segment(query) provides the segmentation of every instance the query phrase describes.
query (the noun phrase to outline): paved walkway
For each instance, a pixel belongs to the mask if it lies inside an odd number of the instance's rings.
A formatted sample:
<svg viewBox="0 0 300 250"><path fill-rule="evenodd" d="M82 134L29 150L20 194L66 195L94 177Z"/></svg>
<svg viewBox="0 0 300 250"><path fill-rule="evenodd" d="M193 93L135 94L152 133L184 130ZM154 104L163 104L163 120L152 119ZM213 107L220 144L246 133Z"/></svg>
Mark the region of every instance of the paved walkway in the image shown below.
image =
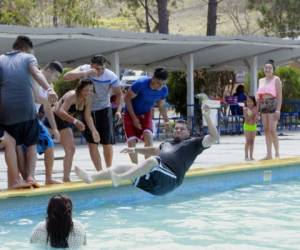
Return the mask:
<svg viewBox="0 0 300 250"><path fill-rule="evenodd" d="M198 156L193 166L194 167L208 168L226 164L236 163L240 163L244 162L244 136L222 136L219 144L215 145ZM284 136L280 136L280 145L281 157L290 157L300 155L299 147L300 145L300 132L286 132ZM85 167L89 171L94 171L94 168L91 162L87 146L79 144L77 147L74 161L74 165ZM60 158L55 161L54 173L54 177L61 180L63 171L62 158L64 154L60 145L57 145L55 149L55 157ZM265 146L264 136L257 136L256 139L254 151L254 155L255 159L262 159L265 155L266 151ZM127 146L123 143L117 143L114 148L115 152L113 164L117 164L129 162L129 158L128 155L119 153L123 147ZM0 152L0 189L6 188L6 169L3 152ZM36 178L40 183L44 183L44 172L45 174L43 159L39 156L36 172ZM74 173L71 173L71 180L78 180ZM159 144L159 142L155 142L155 146ZM139 160L142 160L141 155ZM142 144L138 145L142 147Z"/></svg>

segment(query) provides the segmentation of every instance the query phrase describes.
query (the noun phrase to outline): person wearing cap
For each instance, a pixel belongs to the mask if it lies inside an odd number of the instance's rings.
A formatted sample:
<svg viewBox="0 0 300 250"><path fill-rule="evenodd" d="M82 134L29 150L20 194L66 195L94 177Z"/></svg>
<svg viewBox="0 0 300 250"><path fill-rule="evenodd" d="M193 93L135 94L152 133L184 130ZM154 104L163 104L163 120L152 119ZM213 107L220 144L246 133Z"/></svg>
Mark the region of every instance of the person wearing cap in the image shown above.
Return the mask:
<svg viewBox="0 0 300 250"><path fill-rule="evenodd" d="M121 103L122 93L118 76L110 70L106 68L106 64L110 64L105 57L101 55L96 55L91 58L90 64L82 65L71 71L67 72L64 76L64 80L70 81L82 78L88 78L93 81L94 93L92 97L92 102L91 106L93 121L100 136L100 142L103 147L103 153L106 165L106 167L110 167L112 165L113 153L113 144L115 144L112 110L111 108L110 97L111 93L117 96L115 102L118 107L118 111L114 115L120 119L121 115ZM84 130L83 135L88 143L91 158L95 167L99 172L102 168L101 157L98 148L98 143L94 141L93 134L88 127Z"/></svg>
<svg viewBox="0 0 300 250"><path fill-rule="evenodd" d="M39 132L39 124L32 94L32 78L45 90L47 91L47 96L50 103L56 102L57 96L55 92L51 87L38 67L37 59L32 54L33 44L29 37L25 36L18 36L13 45L13 50L0 56L0 97L0 126L3 129L15 139L17 147L24 145L27 147L25 154L26 162L26 169L28 173L26 181L34 186L38 186L34 178L34 173L36 165L36 146L38 142ZM13 157L16 155L15 150L12 156Z"/></svg>
<svg viewBox="0 0 300 250"><path fill-rule="evenodd" d="M153 143L152 139L153 135L152 118L152 108L157 103L164 120L165 126L168 126L168 118L166 110L164 106L165 102L164 100L168 94L168 89L166 85L166 81L168 77L168 73L163 67L155 69L153 77L143 77L135 81L127 93L124 99L126 106L125 108L124 123L125 132L128 146L134 148L139 140L143 140L146 147L152 147ZM138 160L137 154L129 153L132 162L137 164ZM145 155L146 159L149 156Z"/></svg>

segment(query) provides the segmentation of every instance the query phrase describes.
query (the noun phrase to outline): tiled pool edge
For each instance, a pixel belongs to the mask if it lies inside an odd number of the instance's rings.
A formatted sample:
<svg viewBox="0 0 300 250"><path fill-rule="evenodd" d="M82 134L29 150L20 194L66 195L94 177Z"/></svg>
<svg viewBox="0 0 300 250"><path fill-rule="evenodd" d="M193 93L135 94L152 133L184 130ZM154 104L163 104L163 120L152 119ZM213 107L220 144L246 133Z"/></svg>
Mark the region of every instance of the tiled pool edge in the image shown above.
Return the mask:
<svg viewBox="0 0 300 250"><path fill-rule="evenodd" d="M219 180L220 175L234 173L237 177L245 172L250 173L254 171L259 171L262 178L254 179L251 178L252 182L247 181L244 185L253 184L262 184L266 182L278 181L279 179L285 180L287 176L288 179L300 177L300 157L294 157L292 158L287 158L278 160L260 161L237 164L230 164L204 169L200 167L191 169L187 174L186 180L198 177L203 180L203 177L207 177L218 176ZM111 181L101 181L90 184L86 184L81 182L75 182L58 185L49 185L36 189L8 190L4 190L0 192L0 202L5 199L21 197L27 197L49 195L63 192L64 193L79 191L87 191L96 189L109 188L114 189L111 184ZM294 166L299 168L299 171L294 171L292 177L289 173L286 177L284 171L280 171L282 176L275 176L273 172L281 168L286 170L290 166ZM127 181L124 185L131 185Z"/></svg>
<svg viewBox="0 0 300 250"><path fill-rule="evenodd" d="M43 187L39 189L29 190L19 190L3 191L0 195L0 222L5 222L22 218L29 218L34 215L43 218L49 197L53 194L60 193L67 194L73 201L75 212L85 210L92 210L98 207L107 207L110 209L120 206L145 205L154 203L163 204L166 202L178 202L190 199L196 195L202 196L222 192L236 188L256 184L273 183L300 178L300 157L295 157L277 161L258 162L246 164L240 164L220 166L212 169L206 169L196 168L188 172L187 177L179 188L165 196L153 196L126 183L118 188L111 187L111 181L103 181L88 185L81 182L76 182L68 184Z"/></svg>

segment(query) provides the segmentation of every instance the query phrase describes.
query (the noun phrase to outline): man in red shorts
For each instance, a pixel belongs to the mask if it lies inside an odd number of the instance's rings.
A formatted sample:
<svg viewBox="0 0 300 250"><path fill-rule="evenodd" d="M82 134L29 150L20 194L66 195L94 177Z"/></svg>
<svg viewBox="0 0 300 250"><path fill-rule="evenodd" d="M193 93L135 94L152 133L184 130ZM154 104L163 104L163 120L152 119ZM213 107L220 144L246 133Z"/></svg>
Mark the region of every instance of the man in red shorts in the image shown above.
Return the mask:
<svg viewBox="0 0 300 250"><path fill-rule="evenodd" d="M168 124L168 119L166 110L164 106L164 100L168 94L168 89L165 83L168 77L168 72L163 68L156 68L152 78L148 77L143 77L134 82L124 99L126 106L125 108L124 123L125 132L127 140L128 147L135 147L138 140L143 140L145 144L145 147L151 147L153 143L152 139L153 135L152 120L152 109L155 103L157 103L161 114L162 114L165 124ZM137 154L131 153L129 155L133 163L137 163L138 159ZM150 156L145 155L146 158Z"/></svg>

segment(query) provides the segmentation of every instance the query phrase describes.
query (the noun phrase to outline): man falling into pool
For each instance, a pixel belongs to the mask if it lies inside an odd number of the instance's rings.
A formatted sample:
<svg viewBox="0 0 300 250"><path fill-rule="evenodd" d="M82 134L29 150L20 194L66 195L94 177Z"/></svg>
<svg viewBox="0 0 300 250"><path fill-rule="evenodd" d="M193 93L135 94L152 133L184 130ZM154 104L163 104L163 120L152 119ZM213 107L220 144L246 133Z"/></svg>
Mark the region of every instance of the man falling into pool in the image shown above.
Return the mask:
<svg viewBox="0 0 300 250"><path fill-rule="evenodd" d="M203 115L208 127L208 135L201 137L191 137L186 121L180 120L176 122L172 139L168 139L160 144L159 148L152 147L138 148L126 148L121 151L123 153L133 153L146 155L151 154L152 156L138 165L134 164L118 165L90 175L84 170L78 167L75 167L75 172L84 182L89 183L97 180L110 179L112 180L114 186L118 186L124 180L131 180L134 186L154 195L163 195L172 191L182 184L185 174L191 166L198 155L202 153L202 151L208 148L219 139L219 135L217 129L213 124L209 115L210 113L210 109L206 104L202 108Z"/></svg>

